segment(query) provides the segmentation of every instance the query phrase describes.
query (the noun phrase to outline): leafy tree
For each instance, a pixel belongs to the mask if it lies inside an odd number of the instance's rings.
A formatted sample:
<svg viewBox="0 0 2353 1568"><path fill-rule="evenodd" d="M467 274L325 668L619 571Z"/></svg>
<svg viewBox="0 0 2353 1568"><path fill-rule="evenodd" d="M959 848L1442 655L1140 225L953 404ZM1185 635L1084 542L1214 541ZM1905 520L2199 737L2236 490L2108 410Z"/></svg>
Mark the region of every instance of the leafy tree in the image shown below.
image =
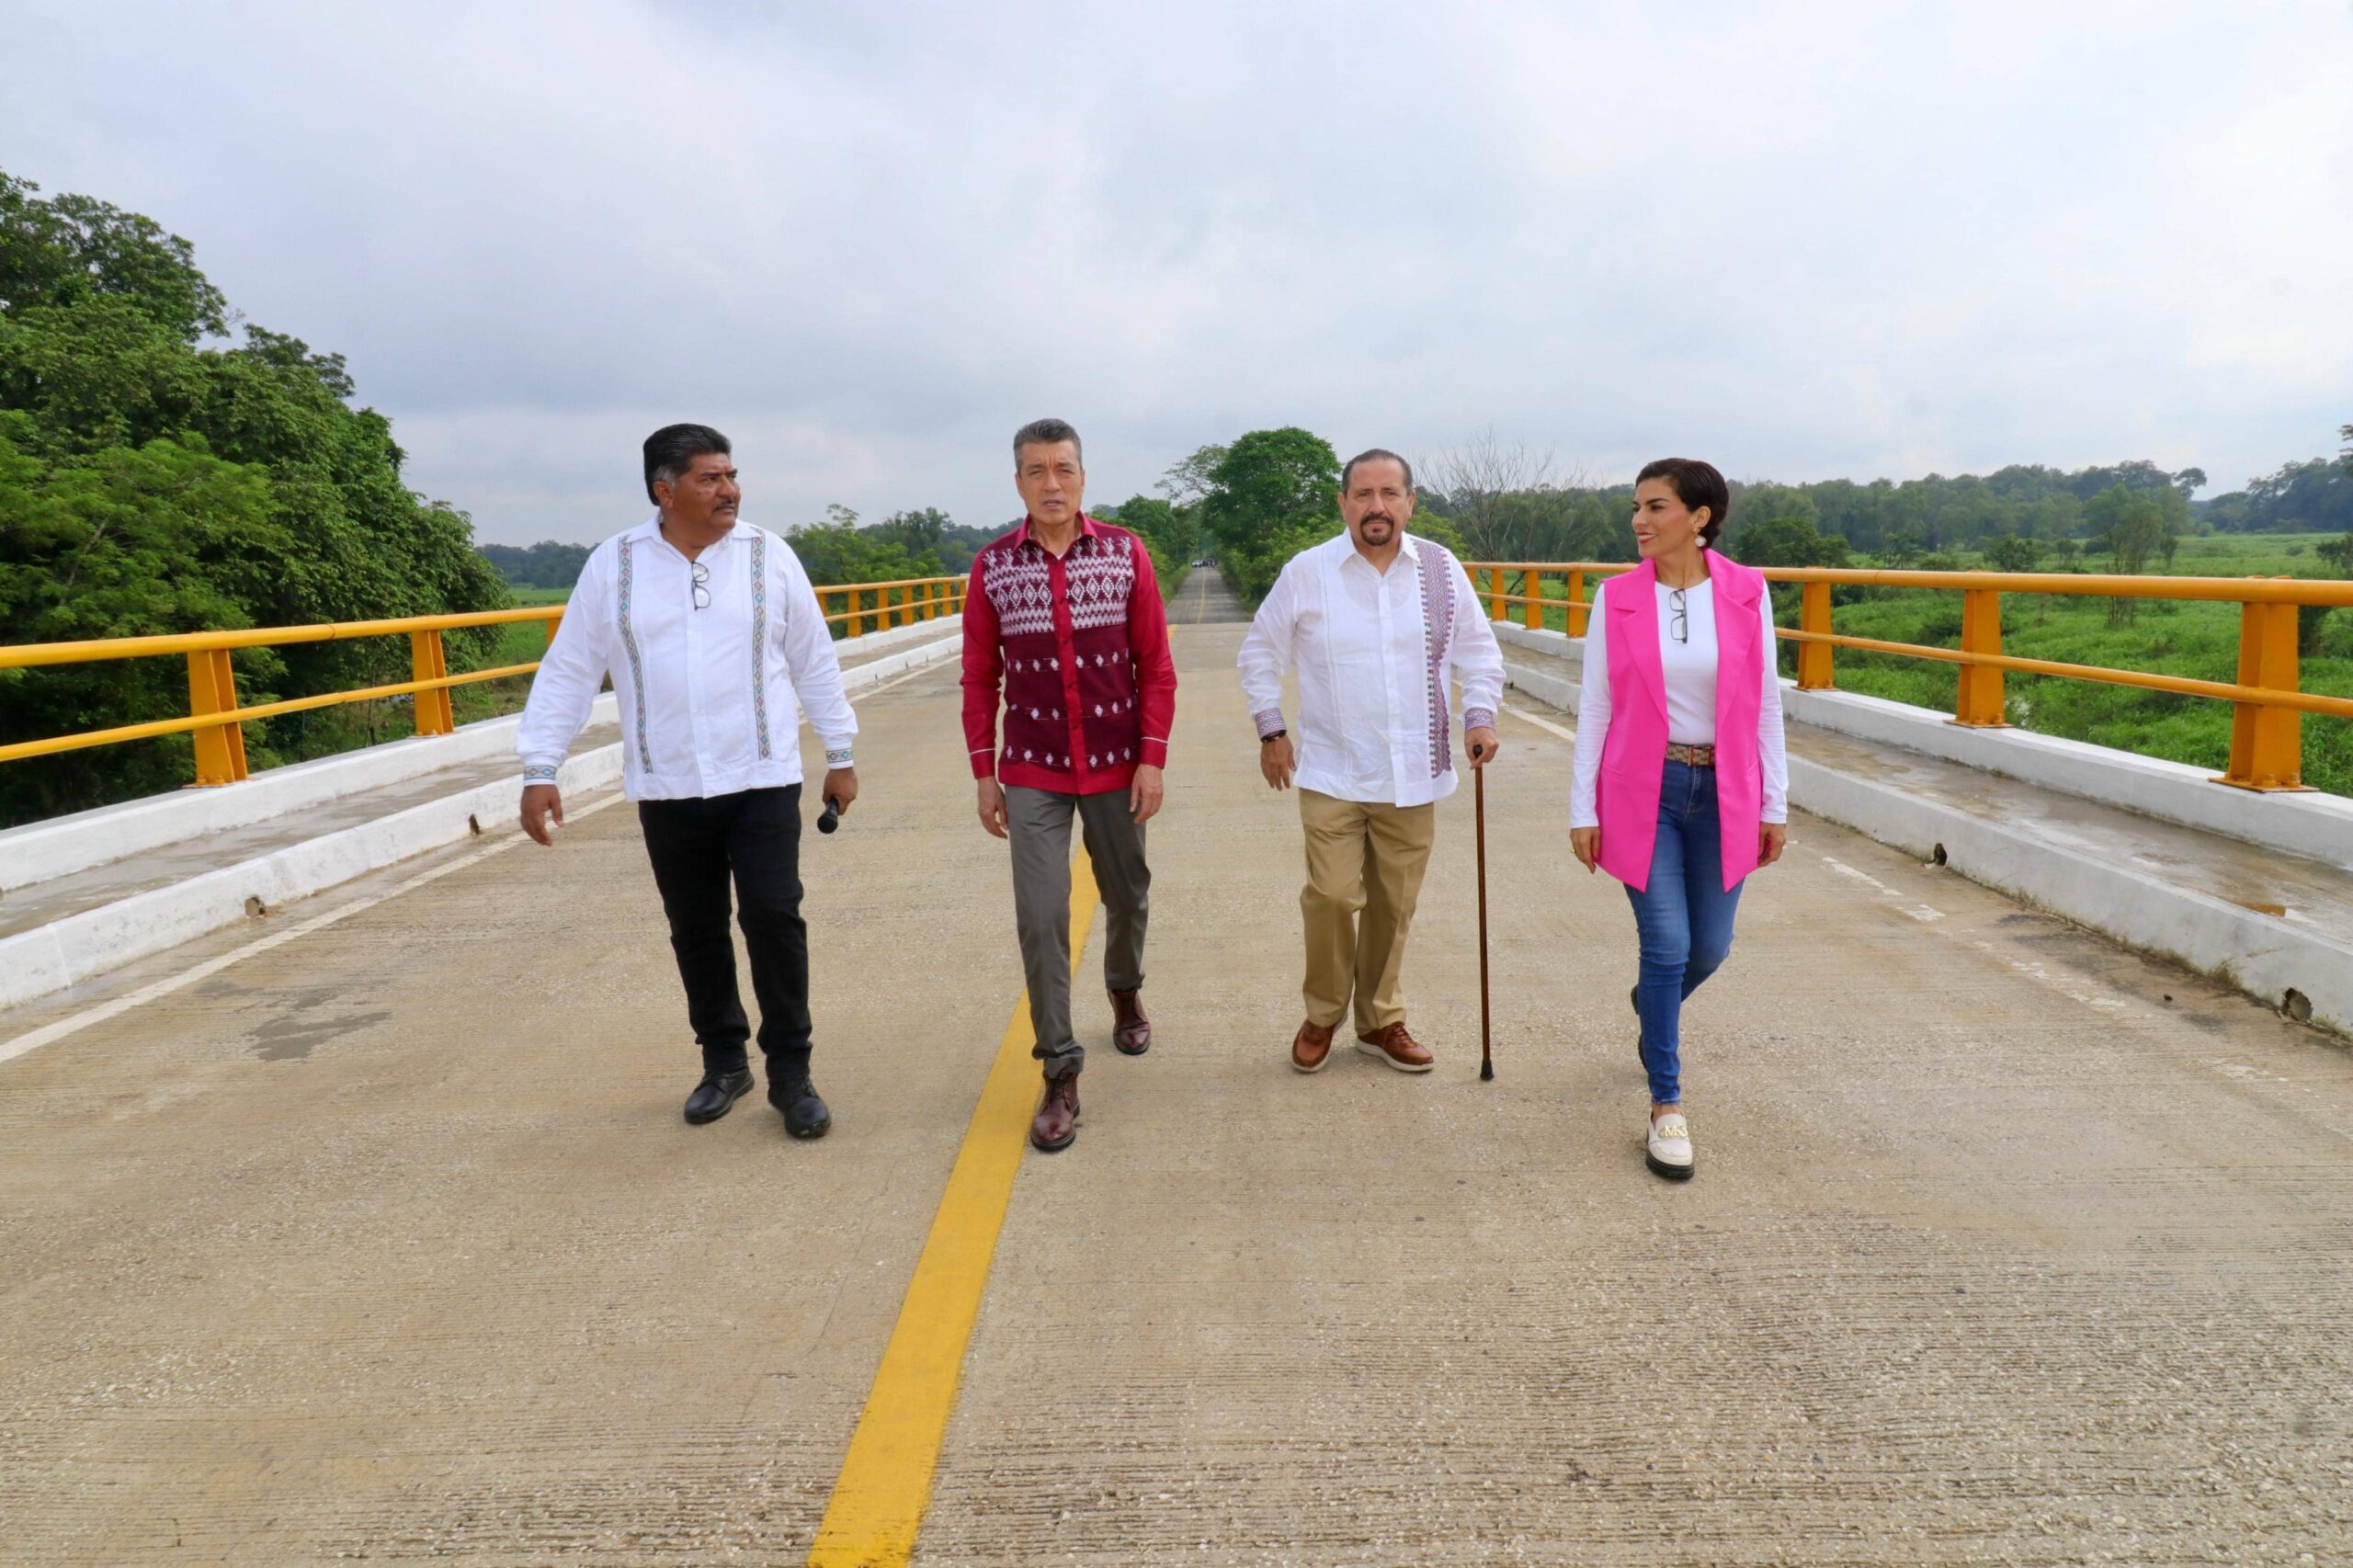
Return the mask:
<svg viewBox="0 0 2353 1568"><path fill-rule="evenodd" d="M230 313L225 298L194 266L192 245L183 238L166 233L151 220L87 197L69 194L46 201L37 199L38 187L0 171L0 312L11 316L40 305L71 306L97 298L119 298L185 344L226 332Z"/></svg>
<svg viewBox="0 0 2353 1568"><path fill-rule="evenodd" d="M2004 572L2031 572L2041 561L2044 551L2044 544L2037 539L2014 535L2001 535L1984 541L1982 551L1986 565L1993 570Z"/></svg>
<svg viewBox="0 0 2353 1568"><path fill-rule="evenodd" d="M544 540L527 548L486 543L477 548L511 586L568 590L574 585L591 551L591 546Z"/></svg>
<svg viewBox="0 0 2353 1568"><path fill-rule="evenodd" d="M1788 516L1746 524L1727 540L1727 551L1733 558L1751 566L1802 567L1836 567L1848 564L1849 546L1842 537L1822 534L1812 520L1802 516ZM1738 515L1740 503L1734 502L1733 514Z"/></svg>
<svg viewBox="0 0 2353 1568"><path fill-rule="evenodd" d="M1201 533L1196 507L1179 507L1162 498L1139 494L1120 505L1116 512L1117 521L1142 537L1153 557L1155 569L1165 585L1178 583L1199 550Z"/></svg>
<svg viewBox="0 0 2353 1568"><path fill-rule="evenodd" d="M1209 444L1199 448L1186 458L1168 467L1156 487L1172 506L1182 508L1197 507L1214 487L1214 474L1226 457L1229 449L1225 445Z"/></svg>
<svg viewBox="0 0 2353 1568"><path fill-rule="evenodd" d="M1888 531L1883 537L1879 552L1881 562L1892 567L1904 567L1917 562L1925 551L1924 542L1918 532L1910 528L1899 528Z"/></svg>
<svg viewBox="0 0 2353 1568"><path fill-rule="evenodd" d="M2111 554L2117 573L2129 574L2143 573L2153 553L2169 562L2178 538L2178 522L2187 512L2187 504L2178 491L2136 491L2120 483L2094 497L2086 506L2086 521L2094 528L2094 542ZM2120 597L2109 602L2110 624L2123 624L2135 619L2138 600Z"/></svg>
<svg viewBox="0 0 2353 1568"><path fill-rule="evenodd" d="M2304 605L2299 607L2298 626L2299 655L2307 656L2318 652L2323 620L2336 607ZM2318 545L2315 554L2340 577L2353 577L2353 529L2337 539L2325 541ZM2348 437L2353 437L2353 426L2345 431Z"/></svg>
<svg viewBox="0 0 2353 1568"><path fill-rule="evenodd" d="M1253 602L1264 596L1286 562L1300 551L1330 537L1340 526L1337 508L1338 459L1329 443L1302 428L1285 427L1247 433L1234 441L1211 473L1211 487L1201 502L1203 526L1217 544L1219 559L1240 595Z"/></svg>
<svg viewBox="0 0 2353 1568"><path fill-rule="evenodd" d="M0 476L0 642L350 619L502 607L510 601L499 575L472 546L469 518L406 489L387 419L349 403L354 385L343 358L249 324L239 345L219 341L234 316L195 265L191 246L143 218L81 195L40 200L33 185L0 174L0 413L6 413L7 460ZM46 669L0 686L0 740L31 738L186 709L185 668L172 660L132 660L85 677ZM88 806L184 781L193 774L189 742L176 738L18 762L0 770L0 822ZM405 677L409 653L401 639L369 639L251 652L236 657L243 698L298 697ZM248 726L249 759L293 759L339 748L355 738L349 713L326 708ZM453 668L479 667L499 640L494 628L449 639Z"/></svg>
<svg viewBox="0 0 2353 1568"><path fill-rule="evenodd" d="M935 552L912 553L904 539L892 537L889 525L861 529L857 511L835 503L828 506L826 521L794 528L785 536L813 583L821 586L907 580L948 574ZM928 531L931 526L928 517L916 530ZM847 607L829 603L829 614ZM843 635L847 628L836 622L835 635Z"/></svg>
<svg viewBox="0 0 2353 1568"><path fill-rule="evenodd" d="M2206 507L2206 515L2215 527L2229 531L2271 532L2289 531L2338 532L2353 528L2353 463L2324 457L2287 464L2270 475L2251 481L2243 492L2218 497Z"/></svg>

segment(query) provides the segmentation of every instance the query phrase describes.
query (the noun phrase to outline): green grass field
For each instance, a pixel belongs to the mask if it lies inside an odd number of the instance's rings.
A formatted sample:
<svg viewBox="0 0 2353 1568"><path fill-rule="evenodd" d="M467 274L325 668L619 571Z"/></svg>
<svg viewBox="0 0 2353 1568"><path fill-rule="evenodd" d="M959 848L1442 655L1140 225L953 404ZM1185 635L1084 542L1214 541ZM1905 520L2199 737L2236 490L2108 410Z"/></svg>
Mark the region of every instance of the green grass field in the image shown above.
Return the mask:
<svg viewBox="0 0 2353 1568"><path fill-rule="evenodd" d="M2236 679L2240 611L2233 603L2138 600L2131 619L2111 624L2109 598L2012 595L2003 604L2004 653L2018 656L2231 682ZM2032 730L2220 770L2227 762L2232 717L2230 705L2203 699L2012 672L2005 682L2008 722ZM1833 608L1833 629L1843 634L1944 647L1959 647L1962 605L1959 593L1923 589L1860 589ZM2323 535L2204 536L2182 540L2168 574L2219 577L2279 576L2329 578L2335 574L2313 552ZM1957 665L1841 648L1834 656L1837 687L1950 712L1957 696ZM2303 778L2313 788L2353 796L2353 721L2306 715L2303 721ZM2353 699L2353 608L2324 616L2315 649L2300 663L2303 690ZM1777 596L1777 620L1795 626L1798 596L1786 588ZM1782 671L1794 676L1796 644L1782 644ZM1960 569L1983 569L1982 558L1963 551L1957 559ZM1565 612L1547 612L1546 624L1561 630ZM2078 562L2090 573L2105 568L2105 557ZM1547 597L1560 597L1563 584L1547 582Z"/></svg>

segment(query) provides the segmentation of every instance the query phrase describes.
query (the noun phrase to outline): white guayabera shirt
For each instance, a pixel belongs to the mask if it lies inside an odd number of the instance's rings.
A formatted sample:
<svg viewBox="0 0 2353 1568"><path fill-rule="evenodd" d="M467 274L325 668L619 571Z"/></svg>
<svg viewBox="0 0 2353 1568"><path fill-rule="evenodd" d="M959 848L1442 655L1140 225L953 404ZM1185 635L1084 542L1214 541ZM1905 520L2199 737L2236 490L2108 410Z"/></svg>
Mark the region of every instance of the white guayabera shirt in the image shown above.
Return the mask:
<svg viewBox="0 0 2353 1568"><path fill-rule="evenodd" d="M797 557L781 538L742 522L691 562L661 535L658 517L599 544L588 559L534 681L517 742L526 782L552 782L608 673L614 686L623 739L625 795L632 801L699 798L800 783L803 779L796 703L826 747L828 767L849 767L857 721L844 693L839 664L815 592Z"/></svg>
<svg viewBox="0 0 2353 1568"><path fill-rule="evenodd" d="M1298 786L1342 800L1411 807L1444 799L1457 787L1447 687L1449 671L1461 683L1461 723L1465 730L1494 726L1505 674L1500 649L1462 567L1444 547L1406 533L1386 574L1372 567L1346 531L1288 562L1257 613L1238 657L1244 689L1261 737L1286 727L1279 705L1285 668L1298 669L1301 713L1294 726Z"/></svg>

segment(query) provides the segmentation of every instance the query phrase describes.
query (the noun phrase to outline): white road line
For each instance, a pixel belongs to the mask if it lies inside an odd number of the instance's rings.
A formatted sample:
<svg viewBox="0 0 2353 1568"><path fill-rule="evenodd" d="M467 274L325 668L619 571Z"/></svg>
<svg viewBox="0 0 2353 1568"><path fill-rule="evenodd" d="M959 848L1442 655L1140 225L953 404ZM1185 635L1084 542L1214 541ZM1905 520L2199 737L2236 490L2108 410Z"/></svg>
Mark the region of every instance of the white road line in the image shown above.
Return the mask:
<svg viewBox="0 0 2353 1568"><path fill-rule="evenodd" d="M2040 961L2021 960L2001 953L1992 942L1981 940L1973 944L1979 949L2000 959L2015 971L2038 980L2075 1000L2092 1008L2105 1010L2122 1010L2127 1005L2122 999L2097 996L2078 988L2069 981L2054 975Z"/></svg>
<svg viewBox="0 0 2353 1568"><path fill-rule="evenodd" d="M324 928L529 840L525 833L517 833L408 879L383 892L354 902L204 961L182 972L32 1030L0 1046L0 1062L6 1062L178 991L251 957ZM619 791L568 812L573 823L619 802L624 798Z"/></svg>
<svg viewBox="0 0 2353 1568"><path fill-rule="evenodd" d="M892 689L922 676L934 673L949 660L944 656L914 668L859 693L861 699Z"/></svg>
<svg viewBox="0 0 2353 1568"><path fill-rule="evenodd" d="M1835 871L1847 878L1863 882L1883 894L1893 898L1898 896L1894 890L1866 873L1834 858L1824 856L1824 862Z"/></svg>
<svg viewBox="0 0 2353 1568"><path fill-rule="evenodd" d="M1898 907L1899 911L1916 921L1926 924L1945 918L1944 912L1924 903L1907 906L1901 903L1903 895L1895 890L1859 869L1829 856L1822 856L1823 863L1845 877L1865 883Z"/></svg>
<svg viewBox="0 0 2353 1568"><path fill-rule="evenodd" d="M1571 729L1507 704L1499 704L1501 710L1548 732L1563 740L1574 742L1575 733Z"/></svg>

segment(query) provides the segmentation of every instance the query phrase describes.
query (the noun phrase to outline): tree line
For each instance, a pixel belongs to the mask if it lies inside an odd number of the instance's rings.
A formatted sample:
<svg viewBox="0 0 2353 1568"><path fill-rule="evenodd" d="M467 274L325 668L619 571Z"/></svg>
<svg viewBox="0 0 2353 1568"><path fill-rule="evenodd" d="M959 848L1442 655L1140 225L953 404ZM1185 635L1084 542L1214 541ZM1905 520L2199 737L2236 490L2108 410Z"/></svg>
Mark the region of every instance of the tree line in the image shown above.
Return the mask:
<svg viewBox="0 0 2353 1568"><path fill-rule="evenodd" d="M2193 499L2208 478L2199 468L2169 472L2143 460L2071 470L2017 464L1987 475L1930 476L1911 481L1733 482L1725 548L1738 559L1768 566L1839 565L1863 554L1884 565L1949 569L1965 550L2000 571L2063 567L2094 552L2120 573L2169 565L2182 538L2208 532L2353 532L2353 456L2299 461L2210 502ZM1337 453L1328 442L1303 428L1283 426L1199 448L1167 470L1153 493L1096 509L1144 536L1165 577L1208 547L1245 598L1261 597L1290 556L1337 530ZM1559 472L1552 458L1487 434L1420 460L1418 530L1477 559L1503 561L1631 560L1631 483L1589 485ZM934 507L861 528L854 512L835 506L825 522L790 534L819 583L966 572L974 551L1003 528L961 528ZM512 547L484 546L517 585L560 585L530 574ZM579 546L532 546L551 560Z"/></svg>
<svg viewBox="0 0 2353 1568"><path fill-rule="evenodd" d="M502 578L473 548L467 516L409 490L387 418L353 402L355 388L344 358L241 318L196 265L191 245L144 217L83 195L41 198L36 186L0 171L0 643L38 642L494 608L511 602ZM187 671L179 660L141 659L0 673L0 743L186 715ZM181 740L71 752L0 767L0 824L18 822L178 786L193 777L189 745ZM234 657L242 698L256 703L407 678L407 649L394 638L244 651ZM322 709L247 726L247 756L259 767L334 749L338 715ZM495 632L453 636L453 660L480 662L495 643Z"/></svg>

